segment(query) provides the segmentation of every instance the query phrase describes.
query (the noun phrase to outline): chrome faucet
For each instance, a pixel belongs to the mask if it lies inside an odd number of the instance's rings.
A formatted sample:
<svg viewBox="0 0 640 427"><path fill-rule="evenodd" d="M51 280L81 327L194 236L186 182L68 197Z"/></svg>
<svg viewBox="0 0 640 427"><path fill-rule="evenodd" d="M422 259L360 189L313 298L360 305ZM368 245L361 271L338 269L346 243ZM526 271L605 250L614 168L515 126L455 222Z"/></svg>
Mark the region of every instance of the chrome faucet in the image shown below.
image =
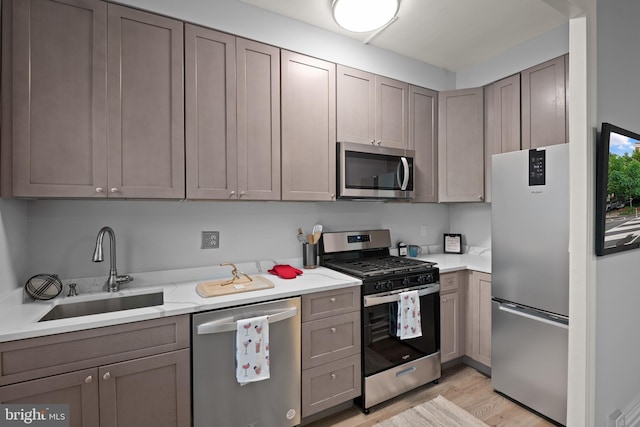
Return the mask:
<svg viewBox="0 0 640 427"><path fill-rule="evenodd" d="M133 279L133 277L129 275L124 275L118 276L116 265L116 248L115 235L111 227L105 226L99 232L97 237L96 244L92 260L94 262L101 262L104 260L103 255L103 248L102 243L105 233L109 235L110 241L110 263L109 277L105 283L105 287L108 292L118 292L120 284L130 283Z"/></svg>

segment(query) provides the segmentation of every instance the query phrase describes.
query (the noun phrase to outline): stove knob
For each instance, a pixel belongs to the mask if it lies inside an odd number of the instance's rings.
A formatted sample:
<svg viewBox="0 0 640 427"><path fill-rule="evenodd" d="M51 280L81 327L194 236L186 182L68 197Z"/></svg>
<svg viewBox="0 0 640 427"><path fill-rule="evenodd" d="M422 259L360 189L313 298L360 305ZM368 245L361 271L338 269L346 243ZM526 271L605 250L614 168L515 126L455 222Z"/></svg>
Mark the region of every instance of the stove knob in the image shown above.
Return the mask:
<svg viewBox="0 0 640 427"><path fill-rule="evenodd" d="M383 288L383 284L380 282L376 283L375 282L374 289L376 291L381 291Z"/></svg>
<svg viewBox="0 0 640 427"><path fill-rule="evenodd" d="M391 290L393 289L393 285L391 281L387 281L385 285L385 289L387 290Z"/></svg>
<svg viewBox="0 0 640 427"><path fill-rule="evenodd" d="M418 283L421 284L425 284L427 283L427 279L426 275L420 275L418 278Z"/></svg>
<svg viewBox="0 0 640 427"><path fill-rule="evenodd" d="M428 273L425 275L426 279L426 283L434 283L435 281L433 273Z"/></svg>
<svg viewBox="0 0 640 427"><path fill-rule="evenodd" d="M410 285L410 279L407 277L406 277L402 280L402 284L405 286L406 286Z"/></svg>

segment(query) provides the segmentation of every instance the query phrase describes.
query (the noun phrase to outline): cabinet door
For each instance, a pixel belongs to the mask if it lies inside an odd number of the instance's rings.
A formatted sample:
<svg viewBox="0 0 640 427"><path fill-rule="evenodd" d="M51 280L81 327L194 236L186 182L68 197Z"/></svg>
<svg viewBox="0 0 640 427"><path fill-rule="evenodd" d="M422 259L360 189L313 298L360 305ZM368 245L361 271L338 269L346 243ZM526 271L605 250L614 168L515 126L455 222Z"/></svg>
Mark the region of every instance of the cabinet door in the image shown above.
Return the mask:
<svg viewBox="0 0 640 427"><path fill-rule="evenodd" d="M520 110L521 106L520 85L520 75L516 74L489 85L485 89L485 154L486 158L485 169L485 201L491 202L491 155L520 150L521 128Z"/></svg>
<svg viewBox="0 0 640 427"><path fill-rule="evenodd" d="M376 106L375 110L376 118L375 122L376 130L376 143L383 146L406 149L408 145L409 89L409 84L381 76L376 76L375 80L376 90Z"/></svg>
<svg viewBox="0 0 640 427"><path fill-rule="evenodd" d="M183 24L179 21L140 11L110 4L108 8L108 98L109 196L125 198L185 198L184 134L183 41Z"/></svg>
<svg viewBox="0 0 640 427"><path fill-rule="evenodd" d="M13 150L13 195L31 197L105 197L107 184L106 105L107 13L106 3L92 0L23 0L5 4L5 13L13 7L11 57L12 65L11 76L2 76L12 80Z"/></svg>
<svg viewBox="0 0 640 427"><path fill-rule="evenodd" d="M287 51L281 51L282 93L282 200L335 201L336 181L336 81L335 64Z"/></svg>
<svg viewBox="0 0 640 427"><path fill-rule="evenodd" d="M438 96L439 109L438 114L438 196L440 202L474 202L483 201L484 197L484 111L483 88L474 88L452 91L440 92Z"/></svg>
<svg viewBox="0 0 640 427"><path fill-rule="evenodd" d="M437 142L436 138L437 132L437 92L416 86L410 86L409 93L409 144L408 148L415 151L414 176L415 184L414 202L437 202Z"/></svg>
<svg viewBox="0 0 640 427"><path fill-rule="evenodd" d="M461 316L461 302L460 293L456 291L452 293L441 294L441 302L440 306L441 318L441 362L443 363L459 357L463 354L461 347L462 342L461 337L462 333Z"/></svg>
<svg viewBox="0 0 640 427"><path fill-rule="evenodd" d="M99 427L99 412L98 370L94 368L19 383L0 387L0 403L7 404L27 403L32 404L69 404L69 427Z"/></svg>
<svg viewBox="0 0 640 427"><path fill-rule="evenodd" d="M277 200L281 199L280 134L280 50L274 47L239 38L236 40L237 54L237 89L238 191L240 199L255 200Z"/></svg>
<svg viewBox="0 0 640 427"><path fill-rule="evenodd" d="M99 368L100 384L100 427L137 427L141 426L168 427L187 427L191 424L190 405L190 350L186 349L110 365Z"/></svg>
<svg viewBox="0 0 640 427"><path fill-rule="evenodd" d="M187 199L237 199L237 160L236 119L236 66L235 37L215 31L187 24L185 28L185 55L186 129Z"/></svg>
<svg viewBox="0 0 640 427"><path fill-rule="evenodd" d="M469 274L468 292L467 295L467 327L466 350L468 356L490 368L491 366L491 275L484 273L473 271Z"/></svg>
<svg viewBox="0 0 640 427"><path fill-rule="evenodd" d="M565 55L530 68L522 72L522 149L531 149L568 142L567 134L566 95L566 55Z"/></svg>
<svg viewBox="0 0 640 427"><path fill-rule="evenodd" d="M337 65L337 140L342 141L369 144L375 143L375 135L376 129L375 122L376 118L375 105L376 90L375 75L359 70Z"/></svg>

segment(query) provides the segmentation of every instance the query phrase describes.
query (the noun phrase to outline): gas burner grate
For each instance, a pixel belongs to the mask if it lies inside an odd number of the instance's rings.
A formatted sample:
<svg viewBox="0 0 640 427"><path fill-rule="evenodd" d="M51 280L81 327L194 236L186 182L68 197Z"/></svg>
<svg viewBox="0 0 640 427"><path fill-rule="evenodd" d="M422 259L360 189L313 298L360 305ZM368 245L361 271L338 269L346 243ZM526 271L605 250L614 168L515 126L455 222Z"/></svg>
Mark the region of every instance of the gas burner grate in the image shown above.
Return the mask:
<svg viewBox="0 0 640 427"><path fill-rule="evenodd" d="M391 256L378 258L363 258L355 260L325 263L327 264L324 266L363 277L404 272L416 272L425 271L433 267L434 263L412 259Z"/></svg>

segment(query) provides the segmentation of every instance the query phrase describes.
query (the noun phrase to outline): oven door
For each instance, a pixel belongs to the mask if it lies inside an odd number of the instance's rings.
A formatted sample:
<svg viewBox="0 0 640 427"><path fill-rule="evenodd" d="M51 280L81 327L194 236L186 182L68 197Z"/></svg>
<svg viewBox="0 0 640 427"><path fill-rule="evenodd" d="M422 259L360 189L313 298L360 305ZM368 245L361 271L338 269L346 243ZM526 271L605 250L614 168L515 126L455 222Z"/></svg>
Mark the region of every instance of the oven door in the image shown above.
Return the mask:
<svg viewBox="0 0 640 427"><path fill-rule="evenodd" d="M439 284L410 288L392 292L363 296L363 320L362 325L363 353L363 371L365 377L384 371L403 364L435 353L440 350L440 321ZM397 321L397 309L401 291L417 290L420 297L420 309L422 329L422 336L416 338L401 340L398 336L396 329Z"/></svg>
<svg viewBox="0 0 640 427"><path fill-rule="evenodd" d="M388 199L408 199L413 197L413 163L414 151L353 143L342 142L338 144L338 198L365 198Z"/></svg>

